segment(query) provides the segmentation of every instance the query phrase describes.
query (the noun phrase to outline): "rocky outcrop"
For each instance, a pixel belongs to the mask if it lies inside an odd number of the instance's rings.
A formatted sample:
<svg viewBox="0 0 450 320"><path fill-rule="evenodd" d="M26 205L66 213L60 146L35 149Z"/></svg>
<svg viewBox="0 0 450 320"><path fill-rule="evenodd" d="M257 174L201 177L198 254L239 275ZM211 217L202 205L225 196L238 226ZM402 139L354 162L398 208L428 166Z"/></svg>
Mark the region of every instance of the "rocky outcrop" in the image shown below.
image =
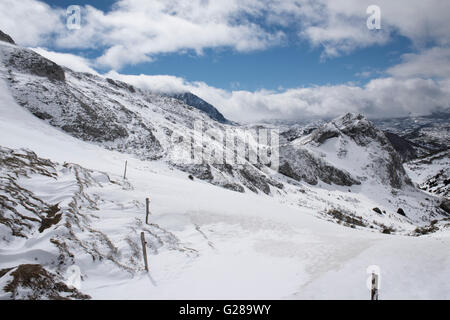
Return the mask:
<svg viewBox="0 0 450 320"><path fill-rule="evenodd" d="M173 97L184 102L184 103L197 109L205 113L212 119L224 124L228 124L231 122L225 118L214 106L205 101L199 97L189 92L179 93L171 95Z"/></svg>
<svg viewBox="0 0 450 320"><path fill-rule="evenodd" d="M45 77L52 81L59 81L63 82L65 79L65 74L63 68L57 64L30 50L15 50L11 52L9 58L8 65L22 72L24 72L41 77Z"/></svg>
<svg viewBox="0 0 450 320"><path fill-rule="evenodd" d="M440 207L441 209L445 211L449 216L450 214L450 201L449 199L445 199L441 202Z"/></svg>
<svg viewBox="0 0 450 320"><path fill-rule="evenodd" d="M343 186L360 185L359 181L352 177L350 173L344 171L336 168L311 154L308 150L295 148L292 146L284 146L280 152L280 165L279 172L284 175L298 181L304 181L315 186L320 180L328 184L334 184Z"/></svg>
<svg viewBox="0 0 450 320"><path fill-rule="evenodd" d="M15 44L14 40L7 34L3 32L0 29L0 41L7 42L11 44Z"/></svg>
<svg viewBox="0 0 450 320"><path fill-rule="evenodd" d="M418 153L415 148L419 148L419 146L401 137L396 134L386 131L384 133L387 138L397 152L400 156L403 162L409 161L417 158L418 157Z"/></svg>
<svg viewBox="0 0 450 320"><path fill-rule="evenodd" d="M370 142L376 141L384 145L388 143L387 139L381 131L375 128L371 122L366 119L363 115L359 114L348 113L343 116L339 117L320 127L311 133L311 140L320 145L332 138L338 137L342 135L348 136L360 146L367 146Z"/></svg>

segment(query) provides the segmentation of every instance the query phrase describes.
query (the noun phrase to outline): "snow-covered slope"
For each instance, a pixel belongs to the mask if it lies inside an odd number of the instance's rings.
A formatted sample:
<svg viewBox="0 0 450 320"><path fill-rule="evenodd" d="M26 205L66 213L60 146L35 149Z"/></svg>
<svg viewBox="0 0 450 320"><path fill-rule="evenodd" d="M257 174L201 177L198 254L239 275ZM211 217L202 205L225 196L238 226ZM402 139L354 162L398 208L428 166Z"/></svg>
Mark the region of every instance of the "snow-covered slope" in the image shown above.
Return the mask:
<svg viewBox="0 0 450 320"><path fill-rule="evenodd" d="M295 171L299 180L248 163L230 170L209 164L180 169L194 171L209 168L213 178L191 180L170 161L174 144L167 132L176 131L185 136L193 135L192 122L198 118L211 127L223 126L202 113L174 99L146 92L123 83L64 69L64 76L47 78L46 73L59 75L58 67L50 63L38 74L31 72L33 61L42 61L31 52L8 44L1 44L0 82L0 289L0 298L86 298L83 293L95 299L114 298L158 299L169 298L197 299L226 298L231 299L368 298L366 267L380 265L383 279L380 298L449 298L450 287L449 222L443 219L445 212L438 208L440 199L411 186L404 172L397 168L393 181L388 169L396 159L376 130L374 138L364 130L355 133L352 129L366 122L353 115L331 121L333 136L324 140L320 138L326 127L280 147L300 150L289 154L293 158L282 158L292 166L307 160L311 181L302 178L300 169ZM61 285L74 266L80 268L82 279L79 291ZM145 234L151 272L145 273L140 241L140 232ZM224 180L242 186L239 193L225 188L218 181L219 174ZM150 197L150 224L145 224L145 200ZM8 62L13 53L28 63L16 65ZM43 288L26 286L29 278L38 279ZM123 179L124 161L128 161L127 179ZM396 213L401 207L407 216ZM337 177L322 174L328 170ZM433 219L441 219L439 223L429 224ZM337 183L341 177L349 183ZM377 206L381 213L373 211Z"/></svg>
<svg viewBox="0 0 450 320"><path fill-rule="evenodd" d="M449 237L445 232L438 239L433 236L417 237L395 236L348 228L315 218L315 210L288 204L282 204L269 197L252 194L242 194L187 179L183 174L172 171L160 162L150 162L132 159L126 189L121 177L124 160L130 157L75 140L27 114L14 104L8 104L8 117L1 117L1 128L11 135L1 135L0 143L9 147L39 148L43 156L63 163L63 158L71 158L89 169L94 184L83 191L94 200L98 209L84 207L77 212L81 220L89 219L92 229L78 233L89 243L96 243L97 249L105 258L94 260L81 246L77 247L75 238L63 240L74 246L74 257L59 265L60 252L56 244L49 241L52 237L63 236L68 230L64 224L58 224L39 233L37 229L27 238L14 238L8 243L3 242L0 252L0 269L13 267L22 264L40 264L49 270L65 277L65 270L73 264L80 267L83 278L80 291L94 298L160 299L165 298L251 298L255 299L340 298L366 299L370 294L365 286L367 265L377 264L381 267L383 282L380 293L381 299L398 298L448 298L449 284L444 280L449 276L450 264L448 253ZM62 199L70 200L78 188L75 177L61 165L56 165L58 178L43 184L49 177L33 174L26 178L22 177L24 185L47 203L59 203L65 219L72 219ZM140 247L130 246L129 242L139 242L139 231L145 231L149 247L150 274L143 272L143 263L140 257ZM135 257L134 272L125 271L108 256L113 251L127 263L126 257ZM144 200L148 195L151 199L151 226L144 225ZM159 235L146 232L162 229L173 236L157 240ZM111 242L111 248L98 232L102 232ZM8 275L1 278L2 284L11 280ZM65 195L55 189L66 189ZM26 154L24 150L15 153Z"/></svg>
<svg viewBox="0 0 450 320"><path fill-rule="evenodd" d="M0 48L2 55L2 69L11 91L17 102L39 118L77 138L100 145L108 149L134 154L142 159L153 160L161 158L200 179L237 191L251 190L257 192L272 193L271 189L283 188L280 184L274 182L268 174L260 170L244 159L244 165L236 169L214 164L203 163L193 164L172 160L178 156L180 148L184 148L184 142L194 141L195 147L201 146L202 142L197 138L198 134L195 130L195 123L201 122L203 132L212 129L223 131L227 128L234 131L239 142L247 138L231 125L224 125L211 119L207 114L188 105L177 99L135 88L125 83L93 75L74 72L68 69L63 69L32 51L11 45L2 44ZM205 134L203 138L206 144L214 144L213 138ZM257 148L254 142L250 148ZM49 66L41 69L42 65Z"/></svg>
<svg viewBox="0 0 450 320"><path fill-rule="evenodd" d="M425 155L423 151L425 149L433 151L437 151L450 148L450 110L446 110L442 112L438 112L428 116L407 117L376 120L374 122L382 130L391 132L414 143L417 147L418 155L421 156Z"/></svg>
<svg viewBox="0 0 450 320"><path fill-rule="evenodd" d="M444 151L424 158L412 161L406 164L407 171L415 183L417 183L422 190L445 197L450 198L450 151Z"/></svg>
<svg viewBox="0 0 450 320"><path fill-rule="evenodd" d="M378 129L369 121L364 116L349 113L326 124L313 132L308 136L293 142L294 145L303 145L313 153L331 163L336 167L348 172L352 172L358 181L371 181L389 185L393 188L400 189L412 184L411 183L405 172L400 158L383 132Z"/></svg>

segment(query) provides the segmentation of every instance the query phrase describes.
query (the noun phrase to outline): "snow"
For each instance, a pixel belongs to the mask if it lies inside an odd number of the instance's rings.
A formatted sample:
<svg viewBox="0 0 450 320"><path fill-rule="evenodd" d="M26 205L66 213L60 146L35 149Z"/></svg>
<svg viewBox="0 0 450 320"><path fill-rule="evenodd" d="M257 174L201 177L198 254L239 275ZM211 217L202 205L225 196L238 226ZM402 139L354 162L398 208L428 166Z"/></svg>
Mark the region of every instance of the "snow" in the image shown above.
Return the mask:
<svg viewBox="0 0 450 320"><path fill-rule="evenodd" d="M367 229L352 229L318 218L318 211L334 206L345 205L359 211L373 207L382 200L392 199L386 192L371 186L352 187L350 194L346 188L321 184L317 186L301 185L307 191L306 195L296 194L290 185L285 196L268 196L259 194L233 192L198 180L190 181L185 173L172 169L161 161L142 161L131 155L107 150L98 145L80 141L38 119L15 102L4 80L0 78L0 146L17 149L26 148L35 151L39 156L59 163L70 162L95 171L92 177L104 186L91 186L86 193L99 197L99 211L85 209L88 213L99 217L91 219L90 226L106 234L124 256L131 255L124 240L128 234L137 241L144 216L144 198L151 197L151 222L178 239L179 243L163 246L149 254L150 273L145 274L141 260L131 273L119 268L109 261L92 261L90 256L81 254L75 257L75 264L81 268L82 276L81 291L98 299L369 299L369 291L366 287L366 268L371 265L380 265L382 277L380 299L450 299L450 230L422 237L383 234ZM47 230L41 234L36 232L30 239L17 239L0 248L0 269L27 263L40 263L49 267L59 253L48 241L58 230ZM50 203L60 202L65 207L76 189L72 173L60 167L58 181L54 181L38 176L20 180L22 184ZM408 219L391 214L380 219L408 231L415 227ZM121 182L125 160L127 160L129 189L109 184L102 172L107 174L114 180ZM333 140L320 151L333 153ZM361 215L373 219L373 212ZM388 209L395 210L398 204L394 203ZM363 187L368 192L358 193ZM80 237L88 235L80 232ZM4 293L0 298L8 298Z"/></svg>

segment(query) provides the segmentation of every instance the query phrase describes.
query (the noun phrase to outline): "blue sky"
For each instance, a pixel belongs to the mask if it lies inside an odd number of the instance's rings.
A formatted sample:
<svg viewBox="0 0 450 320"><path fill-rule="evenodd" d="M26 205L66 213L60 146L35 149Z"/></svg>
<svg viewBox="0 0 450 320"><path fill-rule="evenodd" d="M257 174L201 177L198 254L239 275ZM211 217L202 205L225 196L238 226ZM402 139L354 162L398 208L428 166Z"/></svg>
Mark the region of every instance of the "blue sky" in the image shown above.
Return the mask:
<svg viewBox="0 0 450 320"><path fill-rule="evenodd" d="M250 122L278 119L292 121L314 118L330 118L346 112L361 112L372 118L382 118L424 114L450 109L450 1L434 0L376 0L381 20L381 30L369 30L367 22L373 0L108 0L93 1L79 0L1 0L0 5L0 29L13 37L18 44L30 48L52 60L75 71L95 73L127 82L141 88L159 92L190 91L216 106L225 116L235 121ZM68 29L65 23L67 18L66 9L70 5L79 5L81 9L82 27L76 30Z"/></svg>
<svg viewBox="0 0 450 320"><path fill-rule="evenodd" d="M204 50L203 54L199 55L192 51L182 52L166 53L155 56L152 62L124 66L120 71L127 74L152 74L156 75L165 74L184 78L189 81L203 81L213 86L230 90L246 90L253 91L262 89L273 90L319 85L337 84L351 82L361 85L378 76L390 66L399 63L401 54L411 52L411 40L396 34L386 45L374 45L367 48L356 50L350 54L328 59L321 59L322 49L318 47L314 48L307 41L295 39L271 48L249 52L238 52L229 48L217 48ZM87 1L83 0L45 0L50 6L64 8L74 4L82 6L87 4L105 12L109 12L116 1L112 0ZM100 53L95 50L63 50L61 51L93 57ZM295 31L286 26L281 29L288 34ZM371 72L370 76L364 75L364 72ZM105 71L101 68L95 68L99 71ZM362 18L366 17L362 11Z"/></svg>

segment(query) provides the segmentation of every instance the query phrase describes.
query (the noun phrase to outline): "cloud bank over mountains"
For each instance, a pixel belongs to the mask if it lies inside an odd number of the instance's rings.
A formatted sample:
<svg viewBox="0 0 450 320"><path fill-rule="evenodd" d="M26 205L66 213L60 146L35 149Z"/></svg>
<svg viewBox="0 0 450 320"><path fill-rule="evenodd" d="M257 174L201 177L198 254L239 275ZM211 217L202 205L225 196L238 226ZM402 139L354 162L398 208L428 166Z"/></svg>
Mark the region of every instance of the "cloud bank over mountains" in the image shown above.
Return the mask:
<svg viewBox="0 0 450 320"><path fill-rule="evenodd" d="M365 0L320 0L316 1L274 0L229 0L219 1L197 0L190 1L174 0L119 0L106 12L87 5L82 8L82 29L69 31L64 24L67 12L35 0L1 0L0 5L0 29L11 35L19 45L34 47L37 52L61 64L78 71L95 73L100 67L110 77L118 78L144 88L159 91L191 91L214 105L228 118L238 121L259 121L265 119L278 119L293 120L318 117L333 117L348 111L360 111L371 117L386 117L428 113L450 107L450 25L448 21L450 2L437 0L424 1L412 0L391 1L380 0L376 3L382 9L382 29L374 32L366 28L366 8L373 3ZM249 52L286 44L290 40L285 31L288 26L299 40L306 42L312 47L322 49L321 59L332 59L359 49L388 43L397 35L408 38L413 46L413 52L402 54L400 63L389 68L363 86L350 83L335 85L285 89L281 91L258 90L253 92L240 90L230 91L210 86L203 82L190 82L179 77L164 75L148 75L132 76L119 73L122 67L151 61L160 54L190 52L200 55L207 49L229 48L238 52ZM91 59L55 51L73 49L95 50L99 55Z"/></svg>

